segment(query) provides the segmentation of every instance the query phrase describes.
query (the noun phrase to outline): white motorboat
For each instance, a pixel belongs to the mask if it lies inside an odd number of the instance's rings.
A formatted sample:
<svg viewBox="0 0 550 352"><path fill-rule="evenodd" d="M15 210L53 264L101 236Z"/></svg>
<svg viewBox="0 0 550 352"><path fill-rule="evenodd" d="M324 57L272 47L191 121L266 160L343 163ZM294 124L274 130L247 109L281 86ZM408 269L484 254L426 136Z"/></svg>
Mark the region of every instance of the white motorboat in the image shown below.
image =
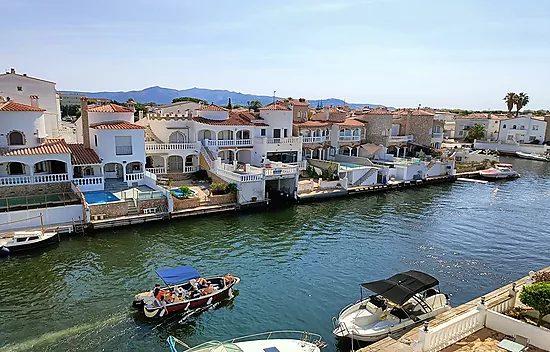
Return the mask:
<svg viewBox="0 0 550 352"><path fill-rule="evenodd" d="M312 333L299 331L288 331L277 331L255 334L237 338L221 342L219 341L210 341L192 348L188 346L183 342L170 335L167 339L171 352L177 352L181 351L190 352L320 352L320 349L328 345L322 339L320 335ZM178 345L183 346L180 350L177 349Z"/></svg>
<svg viewBox="0 0 550 352"><path fill-rule="evenodd" d="M413 270L397 274L387 279L361 284L362 288L365 288L375 293L366 299L361 298L357 303L349 305L342 310L337 318L333 317L333 334L340 338L349 338L356 340L370 342L381 340L389 335L412 327L418 323L451 309L448 296L440 292L437 288L440 282L429 274Z"/></svg>
<svg viewBox="0 0 550 352"><path fill-rule="evenodd" d="M484 170L479 171L479 175L484 178L489 179L507 179L520 177L519 173L513 169L513 164L498 163L491 168Z"/></svg>
<svg viewBox="0 0 550 352"><path fill-rule="evenodd" d="M547 155L544 155L532 153L516 152L516 156L520 157L520 158L532 160L548 162L550 159Z"/></svg>

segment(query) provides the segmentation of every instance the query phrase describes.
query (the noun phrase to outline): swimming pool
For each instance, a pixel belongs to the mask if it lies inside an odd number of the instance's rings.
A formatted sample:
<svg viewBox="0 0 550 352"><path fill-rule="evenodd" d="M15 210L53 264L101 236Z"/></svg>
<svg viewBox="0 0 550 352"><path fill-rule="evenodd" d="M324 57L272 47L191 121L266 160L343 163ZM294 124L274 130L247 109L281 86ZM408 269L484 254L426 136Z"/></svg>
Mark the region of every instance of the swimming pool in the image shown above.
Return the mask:
<svg viewBox="0 0 550 352"><path fill-rule="evenodd" d="M83 193L86 201L88 204L99 204L111 202L119 201L120 199L110 192L100 191L95 191L93 192L85 192Z"/></svg>
<svg viewBox="0 0 550 352"><path fill-rule="evenodd" d="M341 168L342 167L351 169L364 167L366 165L361 165L349 163L343 162L339 162Z"/></svg>
<svg viewBox="0 0 550 352"><path fill-rule="evenodd" d="M181 189L176 188L171 190L172 194L178 197L183 197L185 196ZM196 196L198 194L196 194L197 192L192 189L189 189L190 193L189 196L192 197Z"/></svg>

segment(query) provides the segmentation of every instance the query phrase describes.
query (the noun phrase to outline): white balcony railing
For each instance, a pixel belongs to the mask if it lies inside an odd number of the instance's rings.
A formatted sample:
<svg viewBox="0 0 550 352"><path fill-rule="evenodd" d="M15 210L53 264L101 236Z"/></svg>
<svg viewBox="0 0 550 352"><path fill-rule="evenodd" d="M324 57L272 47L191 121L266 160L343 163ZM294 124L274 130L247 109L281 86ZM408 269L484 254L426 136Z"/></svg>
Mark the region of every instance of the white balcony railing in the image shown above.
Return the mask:
<svg viewBox="0 0 550 352"><path fill-rule="evenodd" d="M294 175L298 173L298 167L296 166L294 167L273 168L266 168L264 172L266 177L279 176L290 175Z"/></svg>
<svg viewBox="0 0 550 352"><path fill-rule="evenodd" d="M126 182L132 181L136 181L140 180L144 178L144 174L142 173L132 173L130 174L126 174L125 181L126 179Z"/></svg>
<svg viewBox="0 0 550 352"><path fill-rule="evenodd" d="M444 135L444 133L442 132L440 133L433 133L432 135L432 139L443 139Z"/></svg>
<svg viewBox="0 0 550 352"><path fill-rule="evenodd" d="M328 140L329 137L327 136L321 136L317 137L302 137L303 139L303 143L322 143Z"/></svg>
<svg viewBox="0 0 550 352"><path fill-rule="evenodd" d="M163 174L167 173L166 172L166 169L163 167L156 167L154 168L146 168L146 171L156 175Z"/></svg>
<svg viewBox="0 0 550 352"><path fill-rule="evenodd" d="M199 166L184 166L184 168L183 172L186 173L190 173L195 172L199 170Z"/></svg>
<svg viewBox="0 0 550 352"><path fill-rule="evenodd" d="M480 321L480 312L477 310L473 310L458 316L432 329L423 342L421 351L438 351L475 332L483 328L483 324Z"/></svg>
<svg viewBox="0 0 550 352"><path fill-rule="evenodd" d="M99 185L103 184L103 177L85 177L83 178L73 178L73 181L76 185L81 186L95 185Z"/></svg>
<svg viewBox="0 0 550 352"><path fill-rule="evenodd" d="M65 182L69 181L69 174L42 174L40 175L22 175L16 176L0 177L0 186L13 186L17 185L38 184Z"/></svg>
<svg viewBox="0 0 550 352"><path fill-rule="evenodd" d="M267 143L270 144L286 144L299 143L301 139L301 137L287 137L283 138L267 138Z"/></svg>
<svg viewBox="0 0 550 352"><path fill-rule="evenodd" d="M352 141L359 141L361 140L361 136L339 136L339 141L345 142Z"/></svg>
<svg viewBox="0 0 550 352"><path fill-rule="evenodd" d="M146 152L156 152L184 150L193 150L197 149L197 144L195 143L147 143L146 142L145 147Z"/></svg>
<svg viewBox="0 0 550 352"><path fill-rule="evenodd" d="M244 146L252 146L252 139L231 139L227 140L208 140L207 145L208 146L227 147L227 146L231 147Z"/></svg>
<svg viewBox="0 0 550 352"><path fill-rule="evenodd" d="M401 136L389 136L389 142L408 142L413 141L413 135L405 135Z"/></svg>

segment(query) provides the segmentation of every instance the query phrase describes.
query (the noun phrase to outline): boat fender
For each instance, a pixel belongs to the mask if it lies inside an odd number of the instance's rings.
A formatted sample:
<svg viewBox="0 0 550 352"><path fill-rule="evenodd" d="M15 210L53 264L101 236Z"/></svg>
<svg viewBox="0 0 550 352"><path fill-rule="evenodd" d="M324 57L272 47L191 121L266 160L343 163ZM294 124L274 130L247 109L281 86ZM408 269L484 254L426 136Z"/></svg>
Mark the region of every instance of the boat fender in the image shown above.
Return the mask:
<svg viewBox="0 0 550 352"><path fill-rule="evenodd" d="M190 306L190 302L188 302L184 309L184 310L188 310Z"/></svg>
<svg viewBox="0 0 550 352"><path fill-rule="evenodd" d="M207 306L208 305L212 304L213 297L210 297L207 302Z"/></svg>
<svg viewBox="0 0 550 352"><path fill-rule="evenodd" d="M387 312L383 313L380 317L380 320L385 320L389 317L388 316Z"/></svg>
<svg viewBox="0 0 550 352"><path fill-rule="evenodd" d="M144 306L143 311L144 309L144 313L147 318L152 318L156 316L159 313L160 309L156 309L152 310L152 311L147 308L147 306Z"/></svg>

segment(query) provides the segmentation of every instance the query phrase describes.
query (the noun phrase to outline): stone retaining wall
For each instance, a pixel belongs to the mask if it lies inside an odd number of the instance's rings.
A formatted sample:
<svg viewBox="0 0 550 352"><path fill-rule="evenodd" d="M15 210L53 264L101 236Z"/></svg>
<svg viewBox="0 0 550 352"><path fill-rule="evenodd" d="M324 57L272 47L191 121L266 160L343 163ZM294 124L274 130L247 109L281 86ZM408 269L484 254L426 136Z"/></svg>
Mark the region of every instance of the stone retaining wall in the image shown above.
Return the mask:
<svg viewBox="0 0 550 352"><path fill-rule="evenodd" d="M210 171L208 171L208 176L212 179L212 183L219 183L228 184L225 180L221 179L221 178Z"/></svg>
<svg viewBox="0 0 550 352"><path fill-rule="evenodd" d="M228 193L230 194L218 195L212 195L208 197L208 202L213 205L223 204L230 203L235 203L236 201L236 194L234 193Z"/></svg>
<svg viewBox="0 0 550 352"><path fill-rule="evenodd" d="M156 212L163 212L167 210L168 208L167 199L165 198L158 198L156 199L152 199L138 200L138 211L141 215L143 213L144 209L152 208L156 208Z"/></svg>
<svg viewBox="0 0 550 352"><path fill-rule="evenodd" d="M175 197L171 197L173 198L174 208L174 210L181 210L186 209L195 208L200 206L200 199L199 197L195 197L188 199L179 199Z"/></svg>
<svg viewBox="0 0 550 352"><path fill-rule="evenodd" d="M11 197L15 197L33 195L45 195L50 194L69 193L73 193L70 182L61 182L59 183L36 184L26 185L21 185L4 187L0 187L0 198Z"/></svg>
<svg viewBox="0 0 550 352"><path fill-rule="evenodd" d="M113 202L102 204L93 205L89 205L90 213L91 216L98 215L103 215L107 218L111 218L124 216L128 216L128 205L126 201L120 201L118 202Z"/></svg>

